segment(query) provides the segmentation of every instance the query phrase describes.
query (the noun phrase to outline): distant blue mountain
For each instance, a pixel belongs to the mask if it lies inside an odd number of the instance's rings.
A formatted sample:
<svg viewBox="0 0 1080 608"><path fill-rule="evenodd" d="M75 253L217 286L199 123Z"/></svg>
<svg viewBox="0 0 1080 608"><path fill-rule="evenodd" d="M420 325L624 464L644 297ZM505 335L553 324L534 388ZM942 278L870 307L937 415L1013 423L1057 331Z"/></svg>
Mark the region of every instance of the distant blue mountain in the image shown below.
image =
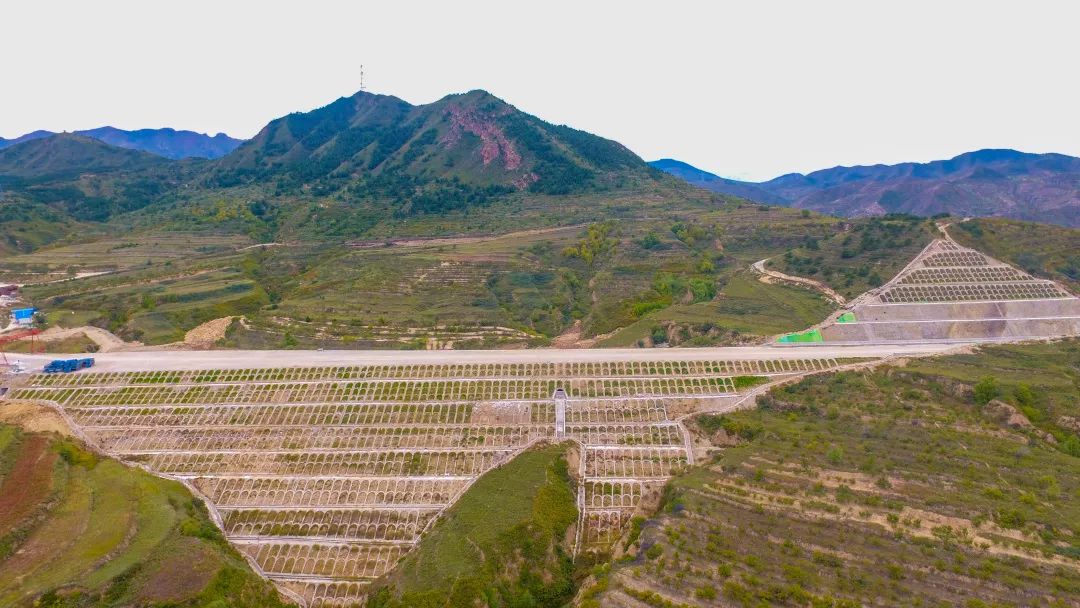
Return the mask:
<svg viewBox="0 0 1080 608"><path fill-rule="evenodd" d="M119 147L147 152L170 159L195 158L215 159L224 156L244 142L220 133L214 136L187 131L168 128L156 129L142 129L130 131L107 126L99 128L74 132ZM0 138L0 150L23 142L48 137L56 133L40 130L12 139Z"/></svg>
<svg viewBox="0 0 1080 608"><path fill-rule="evenodd" d="M764 203L779 204L847 217L900 213L928 216L944 213L960 216L998 216L1080 227L1080 158L1057 154L1032 154L1009 149L985 149L959 155L951 159L928 162L830 168L805 174L786 174L765 182L755 183L728 180L676 160L665 159L648 164L703 188Z"/></svg>
<svg viewBox="0 0 1080 608"><path fill-rule="evenodd" d="M648 162L650 166L680 178L696 186L720 193L771 204L787 204L786 199L768 191L753 183L724 178L675 159L662 159Z"/></svg>

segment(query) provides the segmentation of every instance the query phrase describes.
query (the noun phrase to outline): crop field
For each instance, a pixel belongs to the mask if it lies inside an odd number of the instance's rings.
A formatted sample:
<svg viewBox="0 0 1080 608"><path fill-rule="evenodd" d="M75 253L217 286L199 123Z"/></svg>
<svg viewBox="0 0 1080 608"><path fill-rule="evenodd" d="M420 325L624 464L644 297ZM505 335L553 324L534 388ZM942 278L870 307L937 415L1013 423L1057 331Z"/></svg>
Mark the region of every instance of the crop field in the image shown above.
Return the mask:
<svg viewBox="0 0 1080 608"><path fill-rule="evenodd" d="M244 257L233 248L228 248L222 253L209 253L182 259L152 260L144 264L94 276L28 285L21 290L24 300L48 311L49 322L64 327L95 325L105 328L130 341L158 344L183 340L186 331L204 322L225 316L251 314L267 303L267 293L237 263Z"/></svg>
<svg viewBox="0 0 1080 608"><path fill-rule="evenodd" d="M250 239L244 236L173 233L166 234L151 233L139 235L132 235L123 239L108 239L87 243L44 249L28 254L12 256L0 259L0 281L16 281L22 283L36 283L73 277L78 273L111 272L164 263L184 258L213 256L234 251L238 248L250 244Z"/></svg>
<svg viewBox="0 0 1080 608"><path fill-rule="evenodd" d="M690 206L677 213L658 203L662 198L628 196L601 222L594 207L581 206L587 216L558 215L531 226L526 220L510 234L478 232L480 225L427 225L421 217L395 226L393 236L374 229L360 241L328 241L323 238L276 238L276 243L256 243L251 236L179 231L167 234L148 224L145 232L0 257L0 281L23 283L23 301L47 311L51 321L64 326L96 324L130 341L161 345L182 340L186 331L215 318L243 316L245 323L232 326L221 344L235 348L462 349L548 345L564 335L611 345L631 345L652 335L655 327L667 328L670 345L742 344L816 323L833 311L833 304L811 290L756 282L745 270L748 264L799 245L810 238L831 242L844 226L839 220L779 207L756 206L687 190ZM631 219L631 211L656 205L656 217ZM853 270L857 288L866 281ZM473 218L483 224L490 211Z"/></svg>
<svg viewBox="0 0 1080 608"><path fill-rule="evenodd" d="M358 604L372 581L390 571L480 475L505 464L533 444L571 440L580 445L574 465L580 518L574 546L578 552L606 551L634 516L656 502L664 482L694 462L688 434L677 418L685 413L732 406L751 388L774 379L837 368L848 360L814 359L368 366L39 375L12 391L11 398L54 402L87 440L109 454L164 476L180 480L207 498L213 516L233 545L292 598L310 607Z"/></svg>

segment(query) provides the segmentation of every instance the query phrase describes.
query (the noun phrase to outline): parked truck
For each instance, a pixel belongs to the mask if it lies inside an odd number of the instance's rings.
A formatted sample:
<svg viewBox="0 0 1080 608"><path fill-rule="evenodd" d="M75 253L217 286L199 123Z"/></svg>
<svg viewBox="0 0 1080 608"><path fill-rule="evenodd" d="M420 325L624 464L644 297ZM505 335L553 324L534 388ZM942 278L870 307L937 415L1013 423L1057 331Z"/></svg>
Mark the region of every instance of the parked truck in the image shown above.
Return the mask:
<svg viewBox="0 0 1080 608"><path fill-rule="evenodd" d="M59 359L49 362L43 369L43 373L70 373L82 369L91 368L94 364L94 358L82 358L80 359Z"/></svg>

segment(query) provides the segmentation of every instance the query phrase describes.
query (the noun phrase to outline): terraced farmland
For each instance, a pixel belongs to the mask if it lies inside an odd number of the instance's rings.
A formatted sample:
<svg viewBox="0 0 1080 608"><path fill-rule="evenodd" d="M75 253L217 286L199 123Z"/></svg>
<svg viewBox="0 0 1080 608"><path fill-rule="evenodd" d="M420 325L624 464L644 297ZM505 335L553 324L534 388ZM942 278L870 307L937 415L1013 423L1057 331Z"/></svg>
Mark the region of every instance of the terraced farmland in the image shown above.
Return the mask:
<svg viewBox="0 0 1080 608"><path fill-rule="evenodd" d="M581 515L575 542L577 552L605 550L634 516L656 497L665 481L694 461L689 437L678 418L691 412L734 408L751 388L771 380L840 367L846 360L822 359L393 365L225 370L88 373L34 376L10 397L55 402L86 440L110 454L186 484L206 497L225 536L286 594L308 606L353 605L361 600L370 582L391 570L441 514L482 474L505 463L532 444L570 440L577 443L578 506Z"/></svg>

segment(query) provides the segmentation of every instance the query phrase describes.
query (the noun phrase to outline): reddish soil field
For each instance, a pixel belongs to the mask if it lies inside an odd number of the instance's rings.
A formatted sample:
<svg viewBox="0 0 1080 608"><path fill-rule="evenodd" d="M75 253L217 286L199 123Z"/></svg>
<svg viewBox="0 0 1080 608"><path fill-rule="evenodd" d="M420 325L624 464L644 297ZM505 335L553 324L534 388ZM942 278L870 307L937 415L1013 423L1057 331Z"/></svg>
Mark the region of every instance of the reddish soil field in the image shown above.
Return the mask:
<svg viewBox="0 0 1080 608"><path fill-rule="evenodd" d="M181 537L166 558L148 567L140 584L143 590L138 599L147 603L163 603L180 602L197 594L206 587L222 565L221 559L206 545L191 537Z"/></svg>
<svg viewBox="0 0 1080 608"><path fill-rule="evenodd" d="M0 486L0 534L6 533L22 520L33 512L51 494L53 466L58 455L49 449L49 439L41 435L26 435L22 443L15 464Z"/></svg>

